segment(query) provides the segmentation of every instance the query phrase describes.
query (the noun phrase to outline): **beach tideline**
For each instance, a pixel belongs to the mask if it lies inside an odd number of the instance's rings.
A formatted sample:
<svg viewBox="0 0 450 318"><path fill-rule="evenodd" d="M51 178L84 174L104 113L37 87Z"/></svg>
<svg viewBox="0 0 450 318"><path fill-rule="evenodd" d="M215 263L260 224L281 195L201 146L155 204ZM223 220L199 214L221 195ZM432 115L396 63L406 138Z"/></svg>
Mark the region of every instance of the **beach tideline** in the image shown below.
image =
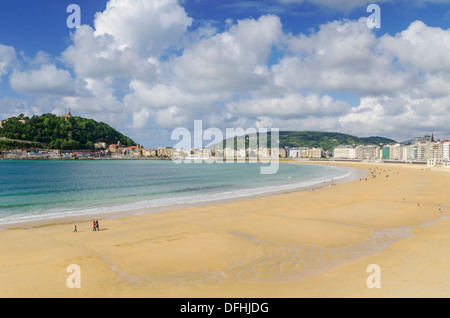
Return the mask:
<svg viewBox="0 0 450 318"><path fill-rule="evenodd" d="M156 213L99 219L100 231L92 231L92 219L71 221L28 228L15 228L0 232L0 297L267 297L271 298L328 297L450 297L450 169L416 165L358 163L333 163L374 171L375 179L369 173L366 179L320 188L215 204L180 208ZM368 279L373 273L366 271L371 263L379 266L380 288L369 288ZM73 264L79 267L78 277L68 267ZM80 288L71 288L72 279L78 280ZM78 232L72 232L76 223Z"/></svg>

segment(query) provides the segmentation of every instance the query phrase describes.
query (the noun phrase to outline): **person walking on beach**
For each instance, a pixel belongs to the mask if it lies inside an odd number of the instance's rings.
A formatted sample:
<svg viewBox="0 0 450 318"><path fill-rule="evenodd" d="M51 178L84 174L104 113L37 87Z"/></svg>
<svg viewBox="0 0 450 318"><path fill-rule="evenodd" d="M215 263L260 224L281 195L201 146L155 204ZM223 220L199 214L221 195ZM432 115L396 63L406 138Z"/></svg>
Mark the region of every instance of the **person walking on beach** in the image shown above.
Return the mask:
<svg viewBox="0 0 450 318"><path fill-rule="evenodd" d="M438 206L439 212L443 212L441 210L441 205Z"/></svg>
<svg viewBox="0 0 450 318"><path fill-rule="evenodd" d="M98 220L95 221L95 226L98 231L99 231L99 227Z"/></svg>
<svg viewBox="0 0 450 318"><path fill-rule="evenodd" d="M77 232L77 225L74 225L74 231L72 232Z"/></svg>
<svg viewBox="0 0 450 318"><path fill-rule="evenodd" d="M96 223L97 222L93 221L93 231L96 231Z"/></svg>

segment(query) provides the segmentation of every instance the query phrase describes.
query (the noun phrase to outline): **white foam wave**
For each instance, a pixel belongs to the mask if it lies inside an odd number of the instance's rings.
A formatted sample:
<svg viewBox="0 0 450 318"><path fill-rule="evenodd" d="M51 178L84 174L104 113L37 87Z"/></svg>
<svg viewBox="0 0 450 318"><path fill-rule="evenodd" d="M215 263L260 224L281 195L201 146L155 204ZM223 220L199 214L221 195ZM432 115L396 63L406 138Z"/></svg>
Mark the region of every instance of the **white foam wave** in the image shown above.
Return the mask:
<svg viewBox="0 0 450 318"><path fill-rule="evenodd" d="M241 189L185 196L177 196L147 200L124 204L91 208L57 208L44 211L34 211L33 213L10 215L0 218L0 225L6 225L57 219L91 215L97 218L101 215L137 210L154 208L167 207L184 204L193 204L243 198L258 195L264 195L283 191L296 190L311 187L315 185L322 186L324 183L328 185L335 181L350 177L356 171L345 169L344 174L332 177L328 176L324 176L295 183L262 187L255 188Z"/></svg>

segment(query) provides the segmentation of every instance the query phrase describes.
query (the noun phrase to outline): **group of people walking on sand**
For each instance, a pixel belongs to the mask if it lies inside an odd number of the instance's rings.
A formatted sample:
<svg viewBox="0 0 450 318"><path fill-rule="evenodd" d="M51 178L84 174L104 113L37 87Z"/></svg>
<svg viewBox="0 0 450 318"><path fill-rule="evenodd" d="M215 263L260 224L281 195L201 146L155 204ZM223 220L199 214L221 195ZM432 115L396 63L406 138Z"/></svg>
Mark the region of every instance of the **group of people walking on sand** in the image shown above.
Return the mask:
<svg viewBox="0 0 450 318"><path fill-rule="evenodd" d="M98 220L94 220L96 221L93 221L93 231L97 231L98 230L99 232L99 227Z"/></svg>
<svg viewBox="0 0 450 318"><path fill-rule="evenodd" d="M94 220L93 223L93 231L100 231L99 226L98 220ZM72 232L77 232L77 225L74 225L74 231Z"/></svg>

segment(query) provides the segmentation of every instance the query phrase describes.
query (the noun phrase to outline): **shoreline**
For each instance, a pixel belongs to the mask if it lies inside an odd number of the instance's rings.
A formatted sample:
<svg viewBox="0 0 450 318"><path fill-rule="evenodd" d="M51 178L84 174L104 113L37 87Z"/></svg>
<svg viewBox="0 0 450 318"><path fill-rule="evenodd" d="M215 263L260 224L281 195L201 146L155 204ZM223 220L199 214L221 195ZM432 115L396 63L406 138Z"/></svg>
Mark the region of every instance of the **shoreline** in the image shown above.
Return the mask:
<svg viewBox="0 0 450 318"><path fill-rule="evenodd" d="M79 224L78 233L72 233L72 223L21 229L12 229L0 232L0 252L3 257L0 274L0 297L161 297L165 298L192 297L267 297L271 298L334 297L450 297L450 247L446 243L450 226L450 191L446 185L450 180L450 173L445 168L366 163L341 163L341 165L372 171L376 169L377 177L347 182L313 191L293 191L254 198L167 210L163 213L154 213L105 219L100 222L100 233L91 232L91 221ZM67 276L66 267L70 264L79 264L82 270L82 288L70 290L66 285ZM381 269L381 288L369 289L365 282L370 274L366 270L369 264L378 264ZM437 211L438 204L443 206L443 211Z"/></svg>
<svg viewBox="0 0 450 318"><path fill-rule="evenodd" d="M305 191L312 188L318 189L324 187L324 182L321 181L298 187L293 188L269 191L260 193L237 196L221 199L213 199L188 203L174 204L159 206L136 208L127 210L123 210L111 212L104 212L88 214L83 214L50 218L46 218L39 220L29 220L20 222L0 224L0 232L11 229L28 229L36 227L47 226L72 223L77 222L85 222L94 219L107 219L153 213L163 212L169 210L208 205L258 198L279 194L301 191ZM326 185L335 185L359 179L368 175L364 169L348 169L350 175L337 177L332 184L327 182ZM285 161L284 164L301 164L304 162L294 161ZM313 162L307 164L324 165L319 163Z"/></svg>

